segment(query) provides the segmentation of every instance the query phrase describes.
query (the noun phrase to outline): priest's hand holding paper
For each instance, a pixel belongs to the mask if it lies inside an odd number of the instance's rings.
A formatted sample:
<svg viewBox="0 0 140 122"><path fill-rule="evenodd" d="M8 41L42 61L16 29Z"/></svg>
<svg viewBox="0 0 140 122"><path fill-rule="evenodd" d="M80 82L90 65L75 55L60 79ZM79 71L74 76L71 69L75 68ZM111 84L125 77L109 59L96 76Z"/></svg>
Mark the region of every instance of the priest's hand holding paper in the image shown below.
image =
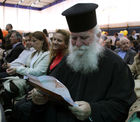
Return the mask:
<svg viewBox="0 0 140 122"><path fill-rule="evenodd" d="M33 103L38 104L36 105L41 105L46 104L46 103L48 100L48 96L43 94L44 93L41 93L38 89L34 89L32 92L32 96L31 94Z"/></svg>
<svg viewBox="0 0 140 122"><path fill-rule="evenodd" d="M79 105L77 106L69 106L69 108L74 115L75 115L77 119L82 120L88 119L89 115L90 117L91 112L91 108L89 103L84 101L76 101L75 103Z"/></svg>

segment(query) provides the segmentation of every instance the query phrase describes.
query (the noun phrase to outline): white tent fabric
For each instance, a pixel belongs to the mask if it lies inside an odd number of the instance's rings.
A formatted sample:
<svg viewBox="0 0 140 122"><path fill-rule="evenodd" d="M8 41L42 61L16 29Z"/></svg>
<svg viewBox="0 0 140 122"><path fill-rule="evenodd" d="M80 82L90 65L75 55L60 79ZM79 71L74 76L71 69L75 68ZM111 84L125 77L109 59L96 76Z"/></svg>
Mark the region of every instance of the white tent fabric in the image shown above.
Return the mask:
<svg viewBox="0 0 140 122"><path fill-rule="evenodd" d="M140 11L140 7L139 6L140 0L93 0L67 0L51 7L41 11L31 10L27 9L15 8L0 6L0 15L1 21L0 26L3 30L4 29L7 23L11 23L13 25L14 29L18 30L31 31L42 30L45 28L47 28L49 30L54 30L58 28L63 28L68 29L67 24L65 19L66 18L61 15L62 11L75 4L76 3L89 3L87 2L93 3L97 3L99 6L97 10L97 16L98 24L101 25L106 25L111 27L112 25L116 26L121 25L119 26L134 25L140 25L140 14L137 13Z"/></svg>

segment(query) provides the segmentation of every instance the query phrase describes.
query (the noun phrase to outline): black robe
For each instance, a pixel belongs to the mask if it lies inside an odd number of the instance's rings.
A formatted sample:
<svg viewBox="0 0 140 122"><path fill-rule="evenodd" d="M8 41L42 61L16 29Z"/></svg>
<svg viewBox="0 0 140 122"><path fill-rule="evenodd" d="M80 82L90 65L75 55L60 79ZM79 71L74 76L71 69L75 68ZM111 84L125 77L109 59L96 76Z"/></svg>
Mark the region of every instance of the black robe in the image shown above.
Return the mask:
<svg viewBox="0 0 140 122"><path fill-rule="evenodd" d="M78 72L73 71L67 64L66 61L66 57L63 58L63 59L57 67L51 72L48 71L48 74L55 77L64 84L66 85L66 86L69 90L72 97L74 101L84 101L89 102L92 110L92 114L91 115L93 119L93 122L124 122L127 117L129 109L129 108L136 99L136 96L134 92L134 83L130 70L127 65L121 58L112 52L108 50L104 50L104 54L99 60L99 69L100 70L91 72L92 73L85 74ZM55 104L51 101L46 104L46 106L45 110L43 113L45 112L45 121L48 122L78 122L81 120L77 120L75 116L71 114L71 112L64 106L60 104ZM88 119L83 122L89 122L89 120Z"/></svg>
<svg viewBox="0 0 140 122"><path fill-rule="evenodd" d="M129 109L132 104L136 99L136 96L134 92L134 81L131 74L130 70L127 65L121 58L111 51L107 50L105 50L103 55L99 60L99 70L86 74L81 74L83 73L73 71L67 64L66 61L66 57L64 57L60 63L56 66L54 70L50 71L49 72L49 67L47 74L55 77L64 84L65 84L68 89L69 90L73 100L76 101L85 101L89 103L91 107L92 111L91 115L93 120L93 122L124 122L127 117ZM25 117L23 113L27 114L28 113L29 113L29 109L32 108L31 111L31 120L28 121L31 122L80 122L71 112L66 105L63 105L63 103L56 101L58 102L52 101L51 100L45 104L40 106L38 105L31 104L31 106L26 107L24 102L23 107L22 107L21 103L19 107L20 107L24 108L28 107L27 112L17 111L16 114L18 113L20 118L19 120L21 121L21 118L28 118L27 116ZM91 121L87 118L86 120L81 122L89 122Z"/></svg>

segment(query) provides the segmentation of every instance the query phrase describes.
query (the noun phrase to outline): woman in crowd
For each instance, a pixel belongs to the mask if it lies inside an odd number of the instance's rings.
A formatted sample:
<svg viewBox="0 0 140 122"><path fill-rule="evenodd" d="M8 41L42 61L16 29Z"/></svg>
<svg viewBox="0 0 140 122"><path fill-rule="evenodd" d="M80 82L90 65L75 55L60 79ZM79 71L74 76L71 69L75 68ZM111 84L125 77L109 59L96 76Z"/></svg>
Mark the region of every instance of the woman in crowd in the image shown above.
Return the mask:
<svg viewBox="0 0 140 122"><path fill-rule="evenodd" d="M33 46L35 50L29 58L27 58L26 66L23 66L23 65L19 67L11 68L7 69L7 73L12 75L13 74L17 73L23 75L32 75L39 76L45 74L47 67L48 67L46 61L48 61L49 54L48 49L49 51L48 41L46 39L45 34L44 36L43 32L37 31L32 34L32 40L31 38L32 43L32 47Z"/></svg>
<svg viewBox="0 0 140 122"><path fill-rule="evenodd" d="M49 47L48 40L46 38L43 32L37 31L32 34L32 40L31 38L32 43L32 47L33 46L35 50L27 59L26 65L17 66L10 68L7 69L7 73L10 75L17 73L24 76L24 79L28 78L27 77L27 75L31 75L38 76L46 74L46 71L48 67L49 55L49 51L48 53ZM19 97L23 96L25 94L25 90L23 90L27 87L26 80L21 79L14 79L16 80L12 80L9 84L9 82L4 82L4 86L6 90L5 91L2 95L3 98L5 103L9 104L10 103L12 98ZM7 106L6 107L7 109Z"/></svg>
<svg viewBox="0 0 140 122"><path fill-rule="evenodd" d="M70 33L67 31L63 29L58 29L54 34L52 39L52 43L50 51L50 63L49 67L48 72L51 72L59 63L64 56L68 53L68 49L69 41Z"/></svg>
<svg viewBox="0 0 140 122"><path fill-rule="evenodd" d="M54 34L52 39L52 43L50 51L50 63L48 69L48 73L55 69L61 61L64 56L68 53L68 49L70 33L68 31L61 29L57 29L59 30L56 30ZM40 104L43 102L41 98L38 102L39 95L43 95L39 93L38 90L33 89L29 94L27 98L20 101L16 104L13 112L13 116L11 117L10 122L25 122L25 121L27 122L34 121L34 122L39 120L34 120L34 118L30 118L31 115L30 116L30 111L31 109L27 107L26 108L26 104L32 104L31 100L30 100L31 98L29 97L32 97L32 101L35 103ZM39 94L37 95L34 94ZM30 121L29 118L31 119Z"/></svg>

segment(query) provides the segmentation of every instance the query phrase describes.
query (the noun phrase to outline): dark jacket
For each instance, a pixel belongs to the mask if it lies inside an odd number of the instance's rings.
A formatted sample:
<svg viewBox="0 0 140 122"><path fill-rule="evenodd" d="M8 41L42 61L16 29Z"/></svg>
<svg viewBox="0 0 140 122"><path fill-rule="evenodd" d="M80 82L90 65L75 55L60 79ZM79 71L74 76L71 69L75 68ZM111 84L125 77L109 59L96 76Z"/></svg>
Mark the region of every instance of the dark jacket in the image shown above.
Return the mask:
<svg viewBox="0 0 140 122"><path fill-rule="evenodd" d="M5 117L5 116L2 105L0 103L0 122L6 122Z"/></svg>
<svg viewBox="0 0 140 122"><path fill-rule="evenodd" d="M63 59L55 69L48 75L51 75L55 77L64 84L68 89L74 101L84 101L89 102L91 107L92 111L91 115L93 119L93 122L124 122L127 117L129 109L132 104L136 99L136 96L134 92L134 81L131 74L130 70L127 65L127 64L123 62L121 58L112 52L108 50L104 51L104 56L100 58L99 63L99 70L86 74L81 74L83 73L73 71L67 64L66 61L66 57L63 58ZM76 119L76 118L66 106L57 102L53 103L55 102L50 101L46 105L42 106L36 106L36 110L34 106L34 108L32 112L34 112L32 118L37 121L41 120L41 122L80 122L80 120ZM89 122L88 118L87 120L81 122Z"/></svg>
<svg viewBox="0 0 140 122"><path fill-rule="evenodd" d="M22 43L18 43L20 44L16 45L16 47L12 49L10 53L6 56L6 61L9 63L13 61L17 58L18 58L18 57L23 50L25 49Z"/></svg>
<svg viewBox="0 0 140 122"><path fill-rule="evenodd" d="M124 58L124 62L131 65L132 63L133 65L135 54L136 56L136 52L134 50L130 49L127 51L126 50L126 54ZM115 49L116 54L117 53L120 52L121 49L119 48L117 49Z"/></svg>

